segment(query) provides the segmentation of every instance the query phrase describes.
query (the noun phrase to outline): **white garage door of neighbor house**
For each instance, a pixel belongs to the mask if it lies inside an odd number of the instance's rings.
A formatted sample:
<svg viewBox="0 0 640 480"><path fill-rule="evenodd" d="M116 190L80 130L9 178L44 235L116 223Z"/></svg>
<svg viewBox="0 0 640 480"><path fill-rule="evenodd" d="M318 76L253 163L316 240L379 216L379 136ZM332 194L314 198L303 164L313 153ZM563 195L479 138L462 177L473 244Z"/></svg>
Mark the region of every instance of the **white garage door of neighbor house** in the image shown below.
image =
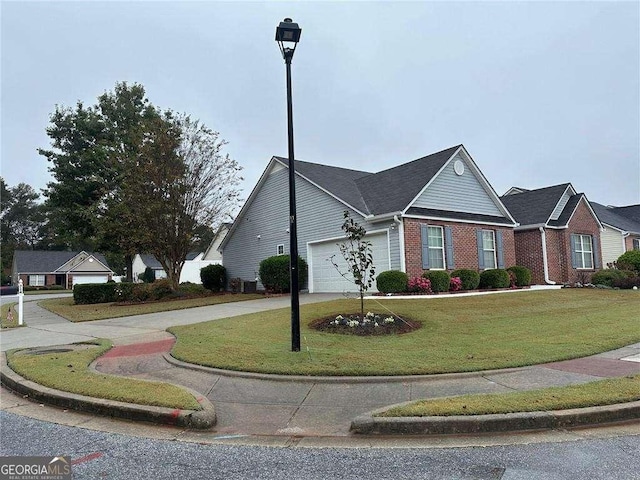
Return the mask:
<svg viewBox="0 0 640 480"><path fill-rule="evenodd" d="M353 282L342 277L331 261L331 256L342 272L348 272L348 267L337 246L340 239L309 245L310 270L309 274L310 282L309 288L311 292L357 292L358 288ZM373 260L376 276L383 271L390 270L388 237L387 232L372 234L365 237L372 245ZM375 280L370 291L376 291Z"/></svg>
<svg viewBox="0 0 640 480"><path fill-rule="evenodd" d="M73 285L81 284L98 283L105 283L109 280L107 275L78 275L73 277Z"/></svg>

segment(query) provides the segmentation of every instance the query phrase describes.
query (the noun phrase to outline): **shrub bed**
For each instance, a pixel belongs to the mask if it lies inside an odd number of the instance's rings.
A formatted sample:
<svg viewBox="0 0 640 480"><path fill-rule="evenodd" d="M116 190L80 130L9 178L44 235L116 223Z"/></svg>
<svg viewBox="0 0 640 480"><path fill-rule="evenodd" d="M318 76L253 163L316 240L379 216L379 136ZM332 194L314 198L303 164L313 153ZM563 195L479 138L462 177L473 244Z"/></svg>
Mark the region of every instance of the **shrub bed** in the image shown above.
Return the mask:
<svg viewBox="0 0 640 480"><path fill-rule="evenodd" d="M423 277L430 280L433 293L448 292L450 288L450 276L448 272L439 270L435 270L433 271L427 271L423 273Z"/></svg>
<svg viewBox="0 0 640 480"><path fill-rule="evenodd" d="M79 284L74 286L73 291L74 304L83 304L110 303L116 301L116 283L102 283L98 284Z"/></svg>
<svg viewBox="0 0 640 480"><path fill-rule="evenodd" d="M521 266L516 265L508 268L507 271L513 273L515 277L515 285L519 287L530 286L532 277L531 272L528 268Z"/></svg>
<svg viewBox="0 0 640 480"><path fill-rule="evenodd" d="M614 282L617 280L622 280L628 278L629 275L624 271L615 269L608 269L604 270L600 270L592 275L591 282L595 285L602 285L610 287L614 287Z"/></svg>
<svg viewBox="0 0 640 480"><path fill-rule="evenodd" d="M265 259L260 263L259 270L260 280L267 291L278 293L284 293L290 291L289 255L277 255ZM308 266L305 260L299 256L298 259L298 267L299 289L302 289L307 277Z"/></svg>
<svg viewBox="0 0 640 480"><path fill-rule="evenodd" d="M408 277L406 273L398 270L388 270L380 273L376 278L376 287L379 292L384 293L403 293L407 291L408 281Z"/></svg>
<svg viewBox="0 0 640 480"><path fill-rule="evenodd" d="M480 281L479 286L481 289L504 288L508 288L510 285L510 278L509 274L506 270L502 269L491 269L483 271L480 275Z"/></svg>
<svg viewBox="0 0 640 480"><path fill-rule="evenodd" d="M461 279L462 285L462 290L474 290L478 288L480 281L480 274L476 271L468 269L458 269L451 272L451 277L457 277Z"/></svg>

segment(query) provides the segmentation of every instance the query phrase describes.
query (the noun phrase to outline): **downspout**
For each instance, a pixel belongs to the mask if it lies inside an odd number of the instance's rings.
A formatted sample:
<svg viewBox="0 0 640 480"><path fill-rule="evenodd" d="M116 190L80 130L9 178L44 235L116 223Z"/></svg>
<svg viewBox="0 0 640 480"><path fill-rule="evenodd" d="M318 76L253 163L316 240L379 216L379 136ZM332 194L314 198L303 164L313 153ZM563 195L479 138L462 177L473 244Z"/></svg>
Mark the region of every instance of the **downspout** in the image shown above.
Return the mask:
<svg viewBox="0 0 640 480"><path fill-rule="evenodd" d="M543 226L538 228L541 233L542 247L543 259L544 279L547 284L554 285L557 283L549 279L548 264L547 254L546 241L546 233Z"/></svg>
<svg viewBox="0 0 640 480"><path fill-rule="evenodd" d="M403 220L399 219L397 215L394 215L393 219L398 225L399 246L400 254L400 267L401 271L406 273L405 247L404 234L404 225Z"/></svg>

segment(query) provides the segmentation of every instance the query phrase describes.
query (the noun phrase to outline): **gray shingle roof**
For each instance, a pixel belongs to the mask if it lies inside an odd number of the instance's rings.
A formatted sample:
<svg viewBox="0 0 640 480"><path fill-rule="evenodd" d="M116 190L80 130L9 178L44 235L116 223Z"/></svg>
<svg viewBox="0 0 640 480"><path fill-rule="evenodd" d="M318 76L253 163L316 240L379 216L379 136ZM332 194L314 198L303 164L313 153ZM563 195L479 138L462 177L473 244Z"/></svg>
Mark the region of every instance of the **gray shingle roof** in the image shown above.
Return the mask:
<svg viewBox="0 0 640 480"><path fill-rule="evenodd" d="M565 191L570 184L567 183L528 191L520 193L502 196L501 200L516 221L522 225L530 225L545 224L550 217Z"/></svg>
<svg viewBox="0 0 640 480"><path fill-rule="evenodd" d="M622 207L614 207L615 213L622 216L630 219L636 222L640 222L640 204L635 205L631 205Z"/></svg>
<svg viewBox="0 0 640 480"><path fill-rule="evenodd" d="M627 232L640 233L640 222L634 221L633 219L625 217L619 214L619 208L613 207L607 207L595 202L590 202L591 206L601 222Z"/></svg>
<svg viewBox="0 0 640 480"><path fill-rule="evenodd" d="M17 250L14 253L14 259L16 267L16 273L48 273L53 272L57 269L82 252L56 251L39 251ZM85 252L94 257L108 268L110 268L104 255L97 253Z"/></svg>
<svg viewBox="0 0 640 480"><path fill-rule="evenodd" d="M370 172L361 171L295 160L295 171L361 212L366 214L369 213L355 181L360 178L372 175ZM288 159L281 157L275 157L279 160L288 166Z"/></svg>
<svg viewBox="0 0 640 480"><path fill-rule="evenodd" d="M163 269L163 268L159 261L155 257L154 255L150 254L140 254L141 259L146 266L153 269ZM192 260L200 254L200 252L188 252L186 259L188 261Z"/></svg>
<svg viewBox="0 0 640 480"><path fill-rule="evenodd" d="M407 215L414 215L427 217L444 218L455 220L473 221L479 223L491 223L509 225L513 225L513 222L509 219L505 217L499 217L495 216L462 212L447 211L414 207L412 207L407 210Z"/></svg>
<svg viewBox="0 0 640 480"><path fill-rule="evenodd" d="M458 145L444 150L398 166L376 173L347 169L295 160L296 171L346 203L363 213L376 215L404 210L451 157L461 145ZM288 160L281 157L276 158L288 166Z"/></svg>

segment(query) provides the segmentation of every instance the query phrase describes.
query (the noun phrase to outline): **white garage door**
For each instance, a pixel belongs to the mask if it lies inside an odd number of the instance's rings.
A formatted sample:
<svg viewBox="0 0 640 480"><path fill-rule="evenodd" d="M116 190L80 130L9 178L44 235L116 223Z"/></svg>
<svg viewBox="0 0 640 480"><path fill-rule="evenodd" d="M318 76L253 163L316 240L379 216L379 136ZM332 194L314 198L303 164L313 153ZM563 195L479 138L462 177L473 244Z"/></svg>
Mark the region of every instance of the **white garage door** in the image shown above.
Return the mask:
<svg viewBox="0 0 640 480"><path fill-rule="evenodd" d="M309 249L310 269L309 273L310 283L309 288L310 292L357 292L358 288L353 282L342 277L330 260L332 256L342 272L348 272L347 265L338 248L338 240L314 244L310 244ZM387 232L367 235L366 239L372 243L373 260L375 269L375 275L390 269L388 237ZM376 291L374 282L370 291Z"/></svg>
<svg viewBox="0 0 640 480"><path fill-rule="evenodd" d="M108 280L108 275L73 275L73 285L81 284L98 283L106 283Z"/></svg>

